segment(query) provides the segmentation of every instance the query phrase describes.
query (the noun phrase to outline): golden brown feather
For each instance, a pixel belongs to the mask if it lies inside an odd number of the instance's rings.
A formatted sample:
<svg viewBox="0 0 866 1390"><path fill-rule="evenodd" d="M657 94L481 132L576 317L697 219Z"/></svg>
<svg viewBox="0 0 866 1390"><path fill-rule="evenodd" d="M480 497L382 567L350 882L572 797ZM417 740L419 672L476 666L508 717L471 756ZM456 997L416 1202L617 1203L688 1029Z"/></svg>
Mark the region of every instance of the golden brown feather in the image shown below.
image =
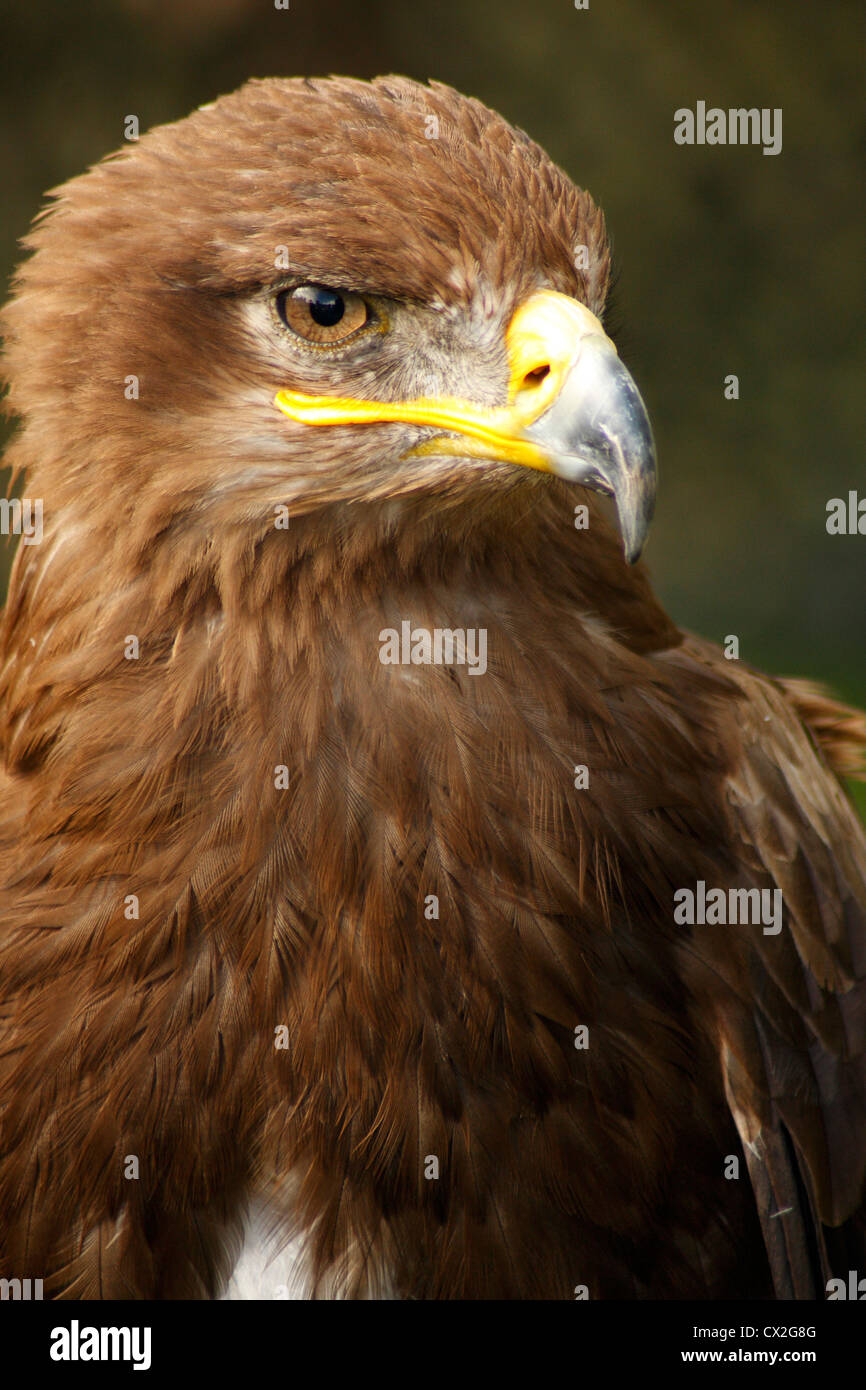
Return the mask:
<svg viewBox="0 0 866 1390"><path fill-rule="evenodd" d="M11 405L23 422L7 459L46 506L44 543L18 549L0 640L0 716L6 769L0 804L0 1270L10 1277L37 1276L65 1297L218 1296L234 1267L246 1203L262 1202L277 1230L305 1232L314 1292L357 1296L572 1297L742 1297L821 1290L805 1250L807 1227L852 1231L863 1204L866 1059L866 839L835 779L866 746L864 719L802 684L773 682L676 631L588 492L501 462L401 461L401 425L314 431L278 415L272 397L283 386L399 400L458 383L494 403L506 382L501 329L526 295L543 285L602 311L610 264L601 212L524 134L449 88L389 79L255 82L67 183L32 234L5 322ZM321 355L300 370L269 317L278 247L302 277L387 298L395 343L364 363ZM698 882L784 891L784 932L676 926L673 893ZM456 666L386 667L378 659L380 631L409 619L415 627L486 629L489 667L481 679ZM796 1239L764 1256L770 1199L801 1184ZM729 1155L750 1156L752 1180L725 1181ZM589 530L574 530L574 502L590 506ZM575 268L574 245L589 245L591 272ZM574 765L590 767L590 787L574 789ZM274 507L286 503L292 522L275 530Z"/></svg>

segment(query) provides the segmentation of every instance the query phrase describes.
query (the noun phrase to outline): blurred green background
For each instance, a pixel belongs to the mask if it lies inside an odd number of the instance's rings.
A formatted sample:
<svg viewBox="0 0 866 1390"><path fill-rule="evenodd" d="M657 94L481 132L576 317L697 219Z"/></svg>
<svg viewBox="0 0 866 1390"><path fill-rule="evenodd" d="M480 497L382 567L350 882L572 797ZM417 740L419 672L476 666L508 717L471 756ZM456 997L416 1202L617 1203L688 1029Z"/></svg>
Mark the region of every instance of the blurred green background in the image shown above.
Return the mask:
<svg viewBox="0 0 866 1390"><path fill-rule="evenodd" d="M124 115L136 113L142 127L173 120L254 75L405 73L422 80L434 76L478 97L530 132L605 207L619 271L612 325L654 420L663 483L648 558L658 589L677 621L716 640L736 632L742 658L779 674L803 674L828 681L842 696L866 706L866 536L828 536L826 501L856 488L866 498L863 184L866 135L863 70L866 10L861 0L823 6L811 0L724 0L702 5L690 0L593 0L584 12L568 0L295 0L279 11L271 0L108 0L87 4L5 2L0 17L3 60L0 136L5 202L0 258L5 280L43 193L121 144ZM754 147L680 147L673 142L674 110L702 100L709 105L783 108L783 149L775 158ZM725 401L722 382L729 372L739 375L740 400Z"/></svg>

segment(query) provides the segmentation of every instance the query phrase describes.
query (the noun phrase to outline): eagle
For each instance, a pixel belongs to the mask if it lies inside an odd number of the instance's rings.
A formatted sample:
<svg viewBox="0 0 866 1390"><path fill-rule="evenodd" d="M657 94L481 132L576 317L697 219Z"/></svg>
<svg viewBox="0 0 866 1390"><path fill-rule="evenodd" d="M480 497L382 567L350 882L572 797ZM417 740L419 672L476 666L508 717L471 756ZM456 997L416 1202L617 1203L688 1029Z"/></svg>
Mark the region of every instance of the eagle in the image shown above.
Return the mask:
<svg viewBox="0 0 866 1390"><path fill-rule="evenodd" d="M0 639L0 1273L60 1298L815 1299L864 1260L866 1140L866 839L840 778L862 766L866 719L811 684L770 678L675 626L655 598L639 557L652 519L657 463L648 412L604 325L611 258L602 210L528 136L482 104L434 81L264 78L145 135L61 187L34 225L3 321L9 408L21 421L6 460L25 492L9 515L40 517L17 549Z"/></svg>

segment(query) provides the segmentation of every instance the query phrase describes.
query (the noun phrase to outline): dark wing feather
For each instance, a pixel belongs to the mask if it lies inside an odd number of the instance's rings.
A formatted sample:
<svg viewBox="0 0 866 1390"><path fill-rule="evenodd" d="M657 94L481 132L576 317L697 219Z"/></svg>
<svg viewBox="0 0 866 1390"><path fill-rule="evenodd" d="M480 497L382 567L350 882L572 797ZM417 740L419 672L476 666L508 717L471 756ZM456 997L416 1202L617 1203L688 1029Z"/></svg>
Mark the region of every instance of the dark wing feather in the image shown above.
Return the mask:
<svg viewBox="0 0 866 1390"><path fill-rule="evenodd" d="M805 687L790 689L732 661L724 667L744 696L738 707L739 756L725 783L736 861L732 878L737 886L781 889L783 909L782 932L766 935L760 925L701 929L684 949L692 957L687 966L712 1009L729 1103L742 1139L778 1298L822 1297L828 1274L826 1228L844 1228L848 1252L861 1240L866 1164L866 833L824 756L823 745L840 770L852 771L865 741L855 715ZM720 666L720 654L706 644L690 640L679 658ZM811 712L816 718L811 730L800 719Z"/></svg>

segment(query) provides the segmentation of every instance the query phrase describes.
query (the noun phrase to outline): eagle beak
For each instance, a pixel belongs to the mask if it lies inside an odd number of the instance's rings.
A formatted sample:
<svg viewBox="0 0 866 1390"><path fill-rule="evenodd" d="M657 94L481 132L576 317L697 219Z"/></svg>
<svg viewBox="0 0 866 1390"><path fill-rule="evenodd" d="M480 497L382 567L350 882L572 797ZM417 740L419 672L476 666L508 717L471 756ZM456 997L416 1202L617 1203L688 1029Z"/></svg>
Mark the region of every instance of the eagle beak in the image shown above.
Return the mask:
<svg viewBox="0 0 866 1390"><path fill-rule="evenodd" d="M409 449L409 455L436 454L497 459L546 471L615 498L627 561L634 564L642 550L654 510L656 472L654 443L648 416L638 390L597 318L580 302L553 291L539 291L516 310L506 332L506 346L510 375L507 406L487 407L451 397L392 402L316 396L285 390L278 392L274 403L290 418L314 425L400 421L436 427L446 432Z"/></svg>
<svg viewBox="0 0 866 1390"><path fill-rule="evenodd" d="M642 551L654 512L656 480L655 448L647 411L635 384L597 318L581 303L554 292L540 291L517 310L508 328L507 341L514 409L531 411L532 419L523 424L523 436L539 448L550 471L568 480L614 496L627 560L634 564Z"/></svg>

